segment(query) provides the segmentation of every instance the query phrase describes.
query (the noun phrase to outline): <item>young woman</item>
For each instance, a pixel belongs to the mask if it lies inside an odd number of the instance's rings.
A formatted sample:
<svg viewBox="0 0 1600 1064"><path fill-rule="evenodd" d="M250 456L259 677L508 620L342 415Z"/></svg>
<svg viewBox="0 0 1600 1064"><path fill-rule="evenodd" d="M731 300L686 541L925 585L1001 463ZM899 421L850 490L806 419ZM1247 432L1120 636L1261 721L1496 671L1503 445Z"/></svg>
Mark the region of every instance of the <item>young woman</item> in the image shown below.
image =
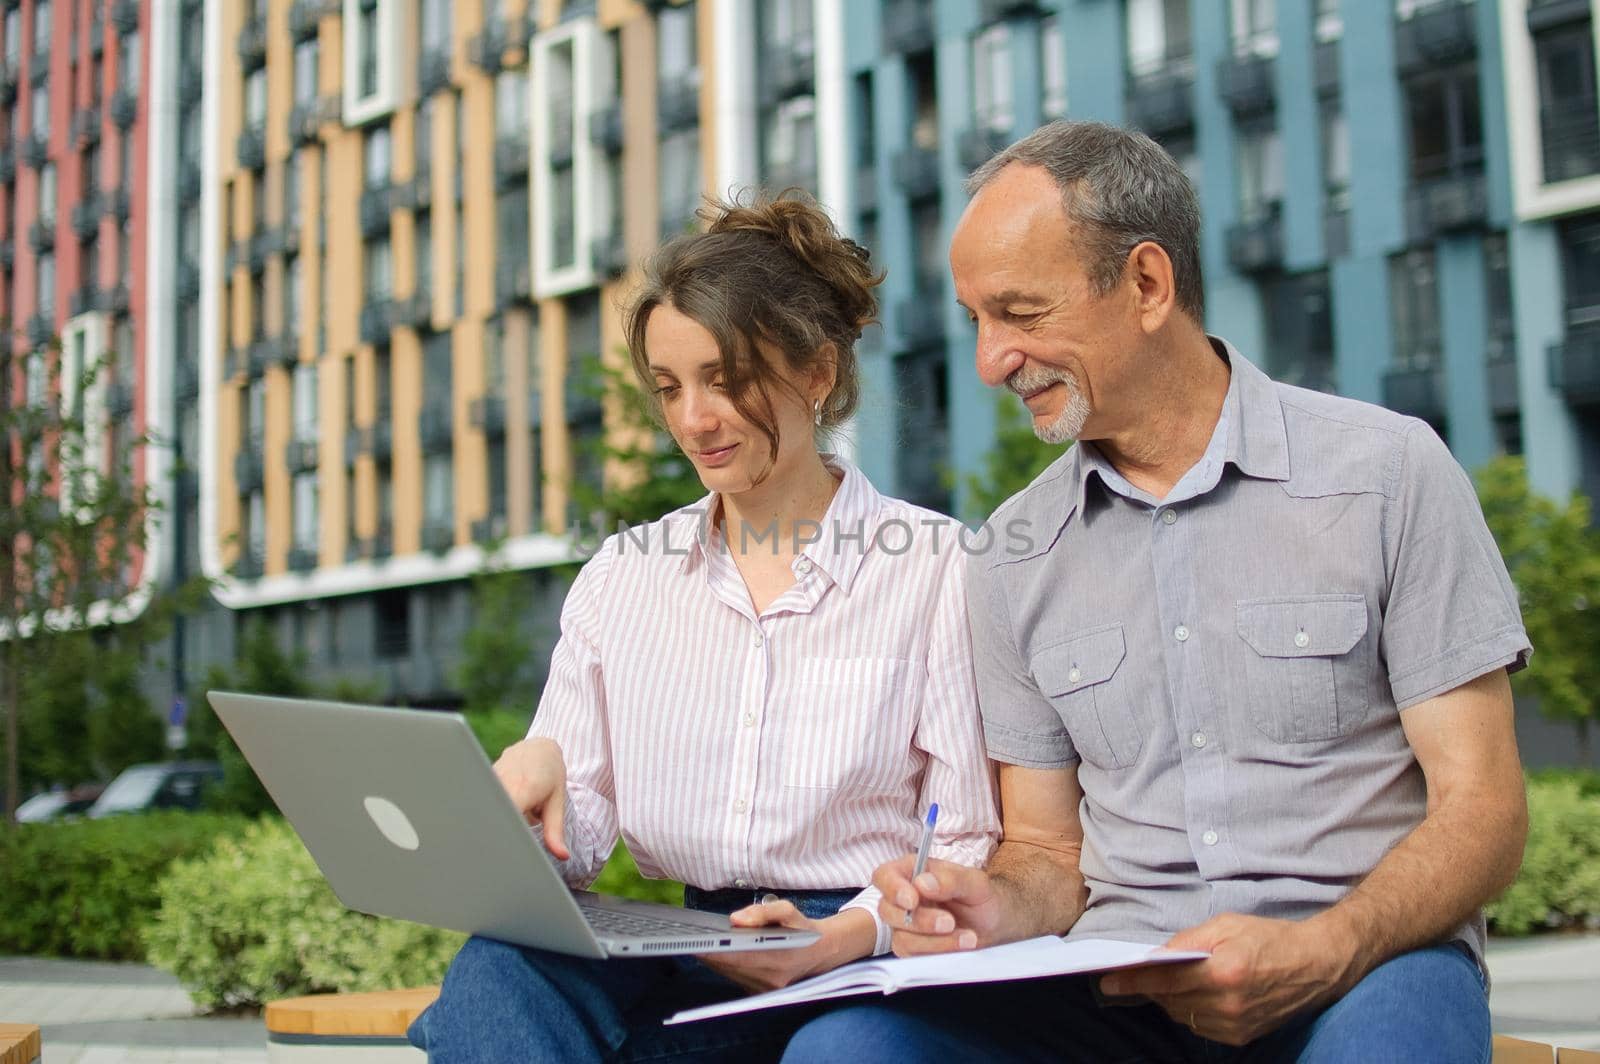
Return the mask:
<svg viewBox="0 0 1600 1064"><path fill-rule="evenodd" d="M645 875L683 880L687 906L728 913L740 927L775 923L817 930L821 940L800 949L669 959L590 961L473 938L453 962L438 1002L414 1026L411 1038L437 1061L776 1058L791 1031L815 1011L783 1009L664 1029L659 1021L673 1011L787 983L889 948L869 879L877 865L916 848L927 803L941 803L934 854L981 866L998 836L991 776L981 735L964 608L963 558L953 521L879 494L855 467L818 449L817 436L847 420L860 394L855 344L877 311L867 251L841 237L813 202L784 198L707 208L708 231L675 239L654 255L626 316L631 364L711 495L644 528L610 537L580 572L563 606L562 633L529 737L503 753L495 770L575 887L598 875L620 834Z"/></svg>

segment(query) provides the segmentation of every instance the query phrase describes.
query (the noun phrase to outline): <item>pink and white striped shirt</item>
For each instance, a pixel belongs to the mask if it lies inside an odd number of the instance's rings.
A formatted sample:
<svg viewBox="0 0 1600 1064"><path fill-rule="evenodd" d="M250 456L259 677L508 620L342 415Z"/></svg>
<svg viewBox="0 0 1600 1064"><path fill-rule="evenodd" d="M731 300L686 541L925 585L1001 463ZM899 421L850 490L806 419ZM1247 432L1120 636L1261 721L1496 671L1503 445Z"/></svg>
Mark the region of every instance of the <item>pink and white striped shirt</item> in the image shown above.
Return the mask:
<svg viewBox="0 0 1600 1064"><path fill-rule="evenodd" d="M565 754L569 794L565 877L576 886L594 879L621 834L645 876L677 879L705 889L761 886L782 889L865 888L845 907L866 909L878 924L880 953L889 947L870 878L877 865L916 849L927 803L941 804L932 855L978 867L987 860L999 835L993 779L982 736L965 607L965 561L953 519L880 495L858 470L830 456L827 462L843 478L826 515L792 563L797 582L759 615L719 532L706 530L716 495L638 529L611 536L579 574L565 601L549 677L529 734L554 739Z"/></svg>

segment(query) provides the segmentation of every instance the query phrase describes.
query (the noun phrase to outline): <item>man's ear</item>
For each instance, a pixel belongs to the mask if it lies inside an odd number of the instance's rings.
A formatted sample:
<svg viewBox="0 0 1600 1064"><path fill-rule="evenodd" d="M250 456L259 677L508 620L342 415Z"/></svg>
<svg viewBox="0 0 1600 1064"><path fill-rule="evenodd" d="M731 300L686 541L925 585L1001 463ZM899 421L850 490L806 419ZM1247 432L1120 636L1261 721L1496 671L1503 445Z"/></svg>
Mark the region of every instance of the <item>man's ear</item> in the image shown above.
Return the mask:
<svg viewBox="0 0 1600 1064"><path fill-rule="evenodd" d="M1128 279L1132 281L1137 291L1137 309L1142 327L1147 334L1159 331L1167 322L1176 306L1176 287L1172 261L1166 251L1154 241L1143 241L1130 252L1126 267Z"/></svg>

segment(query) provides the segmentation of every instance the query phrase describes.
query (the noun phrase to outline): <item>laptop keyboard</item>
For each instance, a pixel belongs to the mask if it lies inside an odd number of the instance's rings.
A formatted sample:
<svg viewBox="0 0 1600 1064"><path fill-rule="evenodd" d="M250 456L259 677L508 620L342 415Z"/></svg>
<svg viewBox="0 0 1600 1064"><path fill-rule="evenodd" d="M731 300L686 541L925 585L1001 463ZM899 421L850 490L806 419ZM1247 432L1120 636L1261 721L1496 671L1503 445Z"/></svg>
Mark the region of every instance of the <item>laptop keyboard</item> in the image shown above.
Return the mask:
<svg viewBox="0 0 1600 1064"><path fill-rule="evenodd" d="M701 924L678 921L665 917L655 917L603 907L584 905L580 902L585 919L596 932L639 937L681 937L688 935L699 937L714 937L718 932Z"/></svg>

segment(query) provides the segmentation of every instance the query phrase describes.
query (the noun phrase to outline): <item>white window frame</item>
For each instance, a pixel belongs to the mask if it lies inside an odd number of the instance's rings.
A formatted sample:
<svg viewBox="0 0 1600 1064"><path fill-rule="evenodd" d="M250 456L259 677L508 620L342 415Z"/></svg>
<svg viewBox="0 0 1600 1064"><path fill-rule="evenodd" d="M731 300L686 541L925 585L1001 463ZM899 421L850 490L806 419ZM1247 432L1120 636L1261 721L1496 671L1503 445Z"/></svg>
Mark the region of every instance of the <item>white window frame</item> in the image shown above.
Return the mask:
<svg viewBox="0 0 1600 1064"><path fill-rule="evenodd" d="M600 186L602 160L595 145L586 134L588 116L604 98L600 66L601 29L591 16L572 20L532 38L529 112L532 124L530 174L531 183L530 240L534 294L538 298L553 297L596 286L598 282L590 251L605 207L605 192ZM570 265L558 269L554 264L553 169L549 163L550 127L549 109L552 51L565 45L571 48L573 156L572 166L574 259Z"/></svg>
<svg viewBox="0 0 1600 1064"><path fill-rule="evenodd" d="M404 26L400 17L399 0L343 0L343 118L346 125L361 125L392 113L398 107L400 87L399 71L414 66L402 52ZM376 50L378 67L376 91L366 96L360 95L360 69L363 40L361 10L364 3L374 3L377 10L376 23L379 39Z"/></svg>

